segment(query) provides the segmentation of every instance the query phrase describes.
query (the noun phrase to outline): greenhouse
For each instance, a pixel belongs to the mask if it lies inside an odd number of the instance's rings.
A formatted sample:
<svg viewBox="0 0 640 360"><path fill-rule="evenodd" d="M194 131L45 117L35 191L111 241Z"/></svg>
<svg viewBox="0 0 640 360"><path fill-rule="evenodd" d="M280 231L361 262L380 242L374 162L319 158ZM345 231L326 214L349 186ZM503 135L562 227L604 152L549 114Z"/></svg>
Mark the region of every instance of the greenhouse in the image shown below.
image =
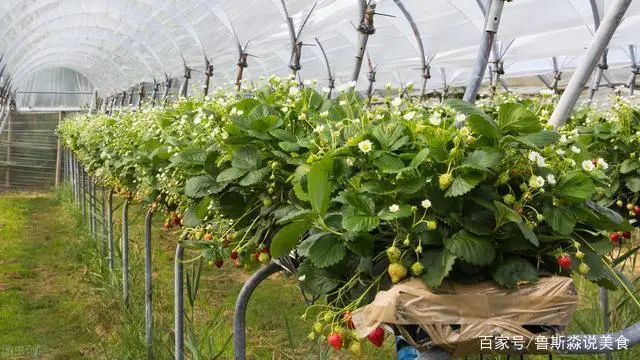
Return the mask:
<svg viewBox="0 0 640 360"><path fill-rule="evenodd" d="M640 3L629 0L180 0L5 0L0 3L0 319L0 359L235 359L388 359L411 360L482 359L640 359L640 103L634 95L640 72Z"/></svg>

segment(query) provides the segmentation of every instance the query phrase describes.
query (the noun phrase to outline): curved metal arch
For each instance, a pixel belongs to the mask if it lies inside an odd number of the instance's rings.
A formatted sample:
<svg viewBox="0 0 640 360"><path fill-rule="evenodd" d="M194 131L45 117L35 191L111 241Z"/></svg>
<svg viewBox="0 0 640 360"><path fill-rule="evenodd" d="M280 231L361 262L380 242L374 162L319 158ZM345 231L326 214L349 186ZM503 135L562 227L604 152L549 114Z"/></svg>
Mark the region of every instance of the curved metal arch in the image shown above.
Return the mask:
<svg viewBox="0 0 640 360"><path fill-rule="evenodd" d="M106 17L114 14L107 12L94 12L90 13L66 13L60 16L55 17L37 25L38 30L31 32L25 32L26 35L18 37L12 40L7 46L8 49L12 49L24 42L24 39L34 36L40 36L47 33L47 26L68 17L79 15L106 15ZM134 13L127 13L125 16L119 15L128 19L132 19L131 21L123 22L117 19L111 19L118 23L119 27L109 28L103 25L103 28L112 30L113 31L120 31L120 25L126 25L135 35L135 27L131 25L137 25L140 21L150 19L143 14L134 16ZM183 54L179 46L166 30L154 19L154 29L160 29L161 34L166 38L168 42L172 44L179 54ZM161 64L163 68L167 68L160 58L154 49L149 49L150 53L152 53L155 59ZM128 33L122 33L129 38L133 37ZM145 41L140 41L141 45L143 42L146 49L148 47ZM75 27L68 27L71 28L84 28L81 26L77 26ZM83 26L90 28L96 28L96 26ZM11 56L7 59L6 63L13 58Z"/></svg>
<svg viewBox="0 0 640 360"><path fill-rule="evenodd" d="M92 88L95 88L95 86L88 74L83 70L78 69L69 67L70 66L63 65L59 66L47 66L34 71L34 75L36 75L42 72L49 70L61 69L65 69L70 71L75 72L84 77L86 81L90 84ZM18 84L27 83L33 79L33 76L30 76L20 83Z"/></svg>
<svg viewBox="0 0 640 360"><path fill-rule="evenodd" d="M17 53L19 52L13 53L14 57L17 56L25 61L31 57L35 53L53 47L59 48L60 47L65 46L65 50L72 50L78 45L93 44L97 42L85 38L82 34L78 34L77 39L74 37L69 37L65 39L74 39L73 46L68 43L64 43L59 41L53 41L49 38L42 36L24 44L29 45L34 44L34 46L24 46L25 52ZM138 59L140 64L147 69L152 76L159 72L164 72L165 68L160 62L160 70L158 71L151 67L144 57L142 53L134 50L133 42L127 46L125 48ZM82 27L72 27L68 28L61 28L49 34L55 34L71 30L86 29ZM120 43L111 38L102 38L99 42L118 44ZM107 52L106 50L97 46L93 46L101 52ZM109 31L107 28L101 28L91 27L91 29L95 29ZM14 65L8 62L14 58L10 58L7 62L8 67ZM112 54L116 52L108 52Z"/></svg>
<svg viewBox="0 0 640 360"><path fill-rule="evenodd" d="M68 59L68 58L63 61L55 61L59 59L54 59L44 62L33 69L35 73L36 72L46 69L63 67L70 69L74 71L80 72L87 77L92 84L100 83L104 78L97 77L93 73L89 73L84 70L81 70L83 64L87 63L80 59ZM119 85L114 85L118 83L111 81L105 81L101 87L101 88L113 90L115 89L119 89ZM19 83L20 85L16 88L20 88L25 81ZM129 82L126 79L121 82Z"/></svg>
<svg viewBox="0 0 640 360"><path fill-rule="evenodd" d="M39 65L38 62L44 56L65 54L95 55L91 58L107 59L107 61L117 66L118 71L122 74L125 79L130 79L125 72L120 66L118 62L112 60L114 56L120 57L119 53L107 52L96 52L86 51L82 49L101 49L98 45L87 43L83 43L82 46L71 51L67 51L63 52L58 50L56 47L52 47L39 51L33 59L36 59L26 61L15 69L14 73L17 77L23 71L31 71L31 67ZM106 56L99 56L99 54L106 54ZM149 75L153 76L156 75L152 73ZM99 70L98 73L102 73Z"/></svg>
<svg viewBox="0 0 640 360"><path fill-rule="evenodd" d="M96 85L99 79L101 83L104 78L108 79L111 75L119 73L121 74L121 78L127 83L132 82L126 74L113 60L108 57L101 57L94 53L76 51L76 52L64 54L62 55L76 55L90 59L96 64L111 63L117 66L113 67L119 70L106 75L100 76L101 72L96 70L96 74L88 78ZM62 56L58 53L45 53L47 54L42 54L37 57L38 64L28 69L24 66L14 75L17 79L21 75L23 71L37 71L43 67L54 63L63 66L70 60L77 60L77 58L70 58L66 56ZM87 63L80 60L78 60L76 64L78 68L71 68L77 70L84 68L86 69ZM47 59L53 57L53 61L47 61ZM116 83L115 81L107 82L111 84Z"/></svg>

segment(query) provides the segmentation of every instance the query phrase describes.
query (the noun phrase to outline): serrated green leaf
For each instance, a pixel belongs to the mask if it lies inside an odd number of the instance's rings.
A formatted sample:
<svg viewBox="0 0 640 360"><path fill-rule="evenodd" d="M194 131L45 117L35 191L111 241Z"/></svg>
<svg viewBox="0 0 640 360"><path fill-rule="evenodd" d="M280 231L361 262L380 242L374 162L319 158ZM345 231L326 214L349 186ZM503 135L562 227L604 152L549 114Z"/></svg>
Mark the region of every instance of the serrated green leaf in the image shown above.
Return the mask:
<svg viewBox="0 0 640 360"><path fill-rule="evenodd" d="M417 168L419 166L427 159L430 152L430 148L425 148L421 150L416 154L416 155L411 161L409 167L413 168Z"/></svg>
<svg viewBox="0 0 640 360"><path fill-rule="evenodd" d="M274 258L278 258L286 254L295 248L303 234L309 230L311 226L309 222L295 222L285 226L276 234L272 240L270 248L271 254Z"/></svg>
<svg viewBox="0 0 640 360"><path fill-rule="evenodd" d="M264 167L264 168L256 170L249 171L246 176L245 176L240 180L238 184L242 186L248 186L256 184L262 181L265 177L270 172L270 168L268 167Z"/></svg>
<svg viewBox="0 0 640 360"><path fill-rule="evenodd" d="M346 192L342 195L349 205L350 205L359 213L366 215L375 216L375 204L373 200L369 197L364 195L352 192Z"/></svg>
<svg viewBox="0 0 640 360"><path fill-rule="evenodd" d="M307 259L301 263L297 270L297 275L300 276L304 279L300 283L303 290L308 294L316 296L320 296L325 295L336 288L342 283L341 280L333 277L334 275L322 269L320 269L313 265L312 261Z"/></svg>
<svg viewBox="0 0 640 360"><path fill-rule="evenodd" d="M445 197L455 197L463 195L467 193L477 186L482 180L482 176L478 174L473 173L457 176L445 194Z"/></svg>
<svg viewBox="0 0 640 360"><path fill-rule="evenodd" d="M621 174L625 174L630 173L636 170L640 169L640 161L639 161L635 159L626 159L620 164L620 168L619 170Z"/></svg>
<svg viewBox="0 0 640 360"><path fill-rule="evenodd" d="M540 131L513 138L517 141L526 145L530 147L535 147L541 149L547 146L553 145L558 141L561 136L558 132L545 130Z"/></svg>
<svg viewBox="0 0 640 360"><path fill-rule="evenodd" d="M196 212L196 206L192 203L182 215L182 219L184 226L192 228L198 227L202 222L202 218L199 217Z"/></svg>
<svg viewBox="0 0 640 360"><path fill-rule="evenodd" d="M331 194L333 187L330 178L332 172L334 159L331 157L326 157L314 163L307 175L307 183L309 199L313 210L320 215L325 215L329 207Z"/></svg>
<svg viewBox="0 0 640 360"><path fill-rule="evenodd" d="M380 220L379 216L372 216L356 214L356 215L343 216L342 221L342 226L345 230L353 232L367 232L371 231L379 226Z"/></svg>
<svg viewBox="0 0 640 360"><path fill-rule="evenodd" d="M297 143L282 141L284 142L279 142L278 145L282 150L289 152L298 152L296 151L300 150L300 146Z"/></svg>
<svg viewBox="0 0 640 360"><path fill-rule="evenodd" d="M316 241L314 245L309 250L309 258L317 268L325 268L336 264L342 260L346 254L346 247L338 237L333 236L329 236L322 239L322 241Z"/></svg>
<svg viewBox="0 0 640 360"><path fill-rule="evenodd" d="M232 161L232 166L235 168L245 170L251 170L257 168L260 161L260 158L258 152L255 148L246 146L237 150L234 155Z"/></svg>
<svg viewBox="0 0 640 360"><path fill-rule="evenodd" d="M296 248L296 251L299 256L308 257L309 255L309 249L318 241L324 237L332 234L325 232L319 232L308 236L304 238Z"/></svg>
<svg viewBox="0 0 640 360"><path fill-rule="evenodd" d="M420 262L424 265L425 270L421 277L427 285L432 288L436 288L440 286L451 270L457 257L446 249L439 249L437 250L432 250L425 252Z"/></svg>
<svg viewBox="0 0 640 360"><path fill-rule="evenodd" d="M544 212L545 221L552 226L553 230L557 232L562 235L569 235L573 230L576 224L576 220L571 211L561 207L549 206L551 207L546 208Z"/></svg>
<svg viewBox="0 0 640 360"><path fill-rule="evenodd" d="M202 166L203 165L207 155L208 154L201 149L193 148L188 148L180 153L176 154L169 159L171 163L178 165L189 165L191 166L198 165Z"/></svg>
<svg viewBox="0 0 640 360"><path fill-rule="evenodd" d="M188 179L185 185L185 196L193 198L200 198L210 194L211 189L217 185L216 181L211 176L207 175L201 175Z"/></svg>
<svg viewBox="0 0 640 360"><path fill-rule="evenodd" d="M529 260L521 257L509 257L502 261L492 272L493 279L499 284L507 288L513 288L523 283L532 283L538 280L538 270L533 266Z"/></svg>
<svg viewBox="0 0 640 360"><path fill-rule="evenodd" d="M241 169L233 167L225 170L219 173L216 179L216 181L221 183L230 181L235 180L243 176L248 173L249 170Z"/></svg>
<svg viewBox="0 0 640 360"><path fill-rule="evenodd" d="M196 216L200 219L204 219L207 215L209 211L209 207L211 203L211 199L210 197L206 197L201 200L198 203L195 207L195 212Z"/></svg>
<svg viewBox="0 0 640 360"><path fill-rule="evenodd" d="M398 211L393 211L389 208L384 208L378 213L378 217L382 220L389 221L408 217L412 215L411 206L404 204L398 206Z"/></svg>
<svg viewBox="0 0 640 360"><path fill-rule="evenodd" d="M492 169L499 165L504 156L504 152L502 150L495 148L489 148L487 149L475 150L467 156L464 160L462 164L463 166L480 170L484 171Z"/></svg>
<svg viewBox="0 0 640 360"><path fill-rule="evenodd" d="M293 143L297 143L297 138L292 134L288 131L281 129L275 129L271 131L270 130L269 134L282 141Z"/></svg>
<svg viewBox="0 0 640 360"><path fill-rule="evenodd" d="M395 155L387 154L386 153L381 155L381 156L374 160L374 165L385 173L397 173L406 167L405 166L402 160Z"/></svg>
<svg viewBox="0 0 640 360"><path fill-rule="evenodd" d="M559 180L553 191L555 195L570 201L582 201L590 199L593 197L595 190L595 186L591 178L582 172L574 171L567 174Z"/></svg>
<svg viewBox="0 0 640 360"><path fill-rule="evenodd" d="M640 192L640 177L633 177L625 180L625 185L632 191L638 193L636 192Z"/></svg>
<svg viewBox="0 0 640 360"><path fill-rule="evenodd" d="M472 234L465 230L461 230L455 234L449 239L444 242L446 249L460 258L471 264L480 265L486 265L492 263L495 257L495 249L489 240Z"/></svg>
<svg viewBox="0 0 640 360"><path fill-rule="evenodd" d="M501 224L506 221L517 223L522 222L522 217L517 213L513 210L502 203L498 201L493 201L493 206L494 204L496 210L495 215L496 223Z"/></svg>
<svg viewBox="0 0 640 360"><path fill-rule="evenodd" d="M219 172L219 170L216 164L217 159L219 154L215 151L210 151L207 155L204 161L204 171L213 178L216 178Z"/></svg>
<svg viewBox="0 0 640 360"><path fill-rule="evenodd" d="M362 257L373 257L374 253L374 237L367 233L359 233L351 237L346 243L347 248L356 254Z"/></svg>
<svg viewBox="0 0 640 360"><path fill-rule="evenodd" d="M499 109L498 123L501 130L518 134L525 133L531 133L542 130L542 127L539 120L535 114L530 111L523 105L516 103L508 103L506 104L502 104Z"/></svg>

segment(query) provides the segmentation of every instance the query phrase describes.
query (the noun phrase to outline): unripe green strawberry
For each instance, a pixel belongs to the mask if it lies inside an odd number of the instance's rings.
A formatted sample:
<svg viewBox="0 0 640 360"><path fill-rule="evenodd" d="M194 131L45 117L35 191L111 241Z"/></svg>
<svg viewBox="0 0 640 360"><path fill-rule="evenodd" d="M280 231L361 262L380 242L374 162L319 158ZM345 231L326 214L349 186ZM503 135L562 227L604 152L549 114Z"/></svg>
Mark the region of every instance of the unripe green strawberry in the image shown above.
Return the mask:
<svg viewBox="0 0 640 360"><path fill-rule="evenodd" d="M389 247L386 251L388 258L391 263L395 263L399 261L401 257L401 250L394 246L391 247Z"/></svg>
<svg viewBox="0 0 640 360"><path fill-rule="evenodd" d="M311 332L307 337L310 341L314 341L316 338L316 334L313 332Z"/></svg>
<svg viewBox="0 0 640 360"><path fill-rule="evenodd" d="M388 269L388 273L393 283L395 284L399 282L407 276L407 269L402 265L398 263L394 263L389 265Z"/></svg>
<svg viewBox="0 0 640 360"><path fill-rule="evenodd" d="M623 205L623 201L621 200L617 200L616 204L618 207L622 207Z"/></svg>
<svg viewBox="0 0 640 360"><path fill-rule="evenodd" d="M317 333L318 334L322 333L323 328L323 324L320 322L316 322L313 326L313 332Z"/></svg>
<svg viewBox="0 0 640 360"><path fill-rule="evenodd" d="M446 190L452 183L454 179L452 175L453 174L447 173L440 175L438 180L439 182L439 186L441 190Z"/></svg>
<svg viewBox="0 0 640 360"><path fill-rule="evenodd" d="M272 204L272 200L269 198L265 198L263 201L264 208L265 207L270 207Z"/></svg>
<svg viewBox="0 0 640 360"><path fill-rule="evenodd" d="M360 342L356 341L352 341L349 347L349 352L357 359L358 359L362 358L363 354L362 346L361 346Z"/></svg>
<svg viewBox="0 0 640 360"><path fill-rule="evenodd" d="M582 259L583 259L585 255L582 251L578 250L575 254L575 256L576 258L581 260Z"/></svg>
<svg viewBox="0 0 640 360"><path fill-rule="evenodd" d="M545 218L544 215L540 214L538 214L537 213L536 218L538 222L542 222Z"/></svg>
<svg viewBox="0 0 640 360"><path fill-rule="evenodd" d="M267 253L261 252L258 259L260 263L265 264L269 263L270 259L271 261L271 256Z"/></svg>
<svg viewBox="0 0 640 360"><path fill-rule="evenodd" d="M503 198L503 202L507 205L511 205L515 202L515 198L514 195L510 194L506 194Z"/></svg>
<svg viewBox="0 0 640 360"><path fill-rule="evenodd" d="M415 262L411 267L411 273L415 276L419 276L423 273L424 269L424 266L419 262Z"/></svg>
<svg viewBox="0 0 640 360"><path fill-rule="evenodd" d="M590 271L590 267L585 263L580 263L578 270L580 274L585 275Z"/></svg>
<svg viewBox="0 0 640 360"><path fill-rule="evenodd" d="M438 224L436 220L430 220L428 221L427 222L427 228L429 231L433 231L437 229L437 224Z"/></svg>

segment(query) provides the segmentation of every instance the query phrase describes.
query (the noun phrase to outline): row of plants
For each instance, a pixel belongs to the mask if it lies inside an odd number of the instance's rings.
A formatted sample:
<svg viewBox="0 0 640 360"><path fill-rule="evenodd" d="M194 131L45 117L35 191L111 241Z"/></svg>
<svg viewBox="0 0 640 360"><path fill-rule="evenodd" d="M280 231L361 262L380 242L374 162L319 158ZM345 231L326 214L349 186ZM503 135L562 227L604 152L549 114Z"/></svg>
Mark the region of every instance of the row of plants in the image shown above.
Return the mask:
<svg viewBox="0 0 640 360"><path fill-rule="evenodd" d="M629 237L640 211L637 205L640 182L640 161L636 150L640 137L640 109L619 98L605 112L589 107L577 111L569 123L557 131L546 124L556 98L548 93L526 101L511 95L500 95L474 106L455 100L427 104L389 94L373 109L350 88L331 101L313 89L313 82L302 85L290 78L271 77L254 88L241 91L220 89L210 97L183 99L164 108L145 108L139 111L89 115L63 122L58 129L63 142L102 184L165 211L165 228L177 227L186 239L183 245L203 250L201 256L218 268L227 262L250 271L274 258L292 256L299 265L296 274L304 292L325 300L309 307L317 319L309 338L325 337L336 350L347 348L357 358L362 352L362 343L355 336L349 314L372 300L376 294L409 277L421 278L429 287L439 287L444 281L473 282L492 280L507 288L535 282L541 275L578 273L602 286L630 291L631 286L614 266L632 255L632 250L612 260L607 255ZM381 345L385 333L381 328L368 336L373 345Z"/></svg>

